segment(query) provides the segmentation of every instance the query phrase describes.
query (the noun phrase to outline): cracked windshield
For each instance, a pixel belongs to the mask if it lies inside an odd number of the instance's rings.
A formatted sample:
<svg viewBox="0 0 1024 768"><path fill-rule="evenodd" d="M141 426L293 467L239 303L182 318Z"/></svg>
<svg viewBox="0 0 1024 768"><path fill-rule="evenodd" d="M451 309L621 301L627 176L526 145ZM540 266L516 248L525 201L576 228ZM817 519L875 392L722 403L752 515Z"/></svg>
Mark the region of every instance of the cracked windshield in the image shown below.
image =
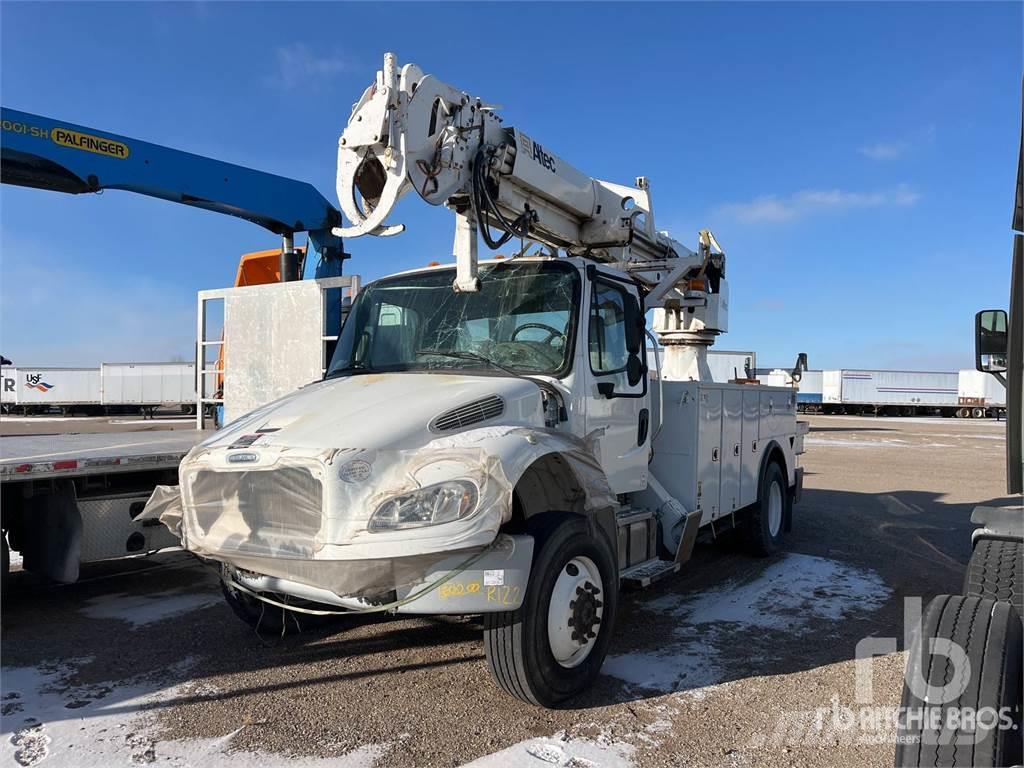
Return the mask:
<svg viewBox="0 0 1024 768"><path fill-rule="evenodd" d="M414 370L504 370L518 374L562 375L570 368L575 301L579 291L579 277L575 269L563 263L548 261L482 265L478 293L458 293L453 290L454 268L391 278L372 283L360 292L342 332L327 377L370 371L379 372Z"/></svg>

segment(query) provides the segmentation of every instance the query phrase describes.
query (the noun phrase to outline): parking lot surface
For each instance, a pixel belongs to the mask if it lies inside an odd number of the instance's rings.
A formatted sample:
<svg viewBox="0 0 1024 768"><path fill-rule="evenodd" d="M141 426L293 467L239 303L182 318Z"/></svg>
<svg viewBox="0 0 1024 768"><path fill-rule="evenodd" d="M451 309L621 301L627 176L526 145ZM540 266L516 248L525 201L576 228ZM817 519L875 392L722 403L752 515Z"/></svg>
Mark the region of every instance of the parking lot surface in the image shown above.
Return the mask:
<svg viewBox="0 0 1024 768"><path fill-rule="evenodd" d="M455 618L347 618L299 637L264 638L241 623L221 600L217 575L186 554L176 552L84 568L81 582L66 586L45 585L30 574L13 573L3 608L0 762L6 765L95 766L148 764L312 767L461 766L890 766L893 731L885 722L898 703L904 659L902 650L880 656L872 666L870 692L855 687L855 649L863 638L893 638L904 648L904 598L960 591L970 548L970 512L976 504L1004 504L1004 424L988 421L813 416L806 441L804 493L783 552L770 559L750 559L726 540L703 544L683 572L647 591L624 594L613 646L597 686L559 710L544 710L512 700L492 685L486 669L479 620Z"/></svg>

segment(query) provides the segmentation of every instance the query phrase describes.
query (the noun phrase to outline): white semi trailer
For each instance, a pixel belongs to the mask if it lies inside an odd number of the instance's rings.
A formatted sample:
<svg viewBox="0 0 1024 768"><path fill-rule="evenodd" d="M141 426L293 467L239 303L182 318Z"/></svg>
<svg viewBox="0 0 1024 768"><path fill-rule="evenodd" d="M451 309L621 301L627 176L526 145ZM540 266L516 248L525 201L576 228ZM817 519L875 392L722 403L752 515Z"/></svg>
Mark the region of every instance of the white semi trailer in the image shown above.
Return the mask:
<svg viewBox="0 0 1024 768"><path fill-rule="evenodd" d="M989 373L972 369L965 369L958 372L958 405L956 415L961 418L978 418L993 417L1000 418L1005 415L1007 403L1006 389L1004 385Z"/></svg>
<svg viewBox="0 0 1024 768"><path fill-rule="evenodd" d="M737 529L753 553L768 554L778 547L800 493L802 437L793 389L712 383L705 350L728 326L727 258L707 230L692 251L657 230L646 179L630 187L590 178L520 131L506 127L484 102L387 55L383 69L357 103L339 143L338 192L350 226L334 230L342 237L397 234L403 227L385 222L400 197L412 188L429 204L446 206L456 214L455 264L388 276L364 287L354 303L323 379L238 419L191 451L179 468L179 486L159 488L144 512L180 533L183 547L221 565L226 599L239 616L260 630L291 631L326 612L386 611L428 614L484 614L487 663L499 687L521 699L548 707L579 692L596 677L608 649L621 585L642 587L686 564L698 537ZM665 356L656 382L646 375L644 315L648 309ZM493 248L513 247L514 258L480 262L477 237Z"/></svg>
<svg viewBox="0 0 1024 768"><path fill-rule="evenodd" d="M65 413L77 412L88 413L98 412L100 400L100 370L96 368L54 367L30 367L19 366L2 368L2 388L0 392L0 404L4 413L20 412L25 414L40 413L55 409Z"/></svg>
<svg viewBox="0 0 1024 768"><path fill-rule="evenodd" d="M954 416L957 409L958 375L954 372L933 372L853 369L823 370L822 377L822 409L824 413L888 415L892 416L933 415Z"/></svg>
<svg viewBox="0 0 1024 768"><path fill-rule="evenodd" d="M167 407L178 408L188 413L194 413L196 398L196 381L195 364L190 362L136 362L132 363L102 363L100 367L100 403L106 411L123 410L141 411L151 417L156 408Z"/></svg>
<svg viewBox="0 0 1024 768"><path fill-rule="evenodd" d="M4 413L21 413L28 414L59 410L63 413L100 414L109 413L140 412L150 415L159 407L176 407L190 413L194 412L196 400L196 383L195 364L190 362L136 362L132 363L101 363L98 368L42 367L3 367L0 400Z"/></svg>

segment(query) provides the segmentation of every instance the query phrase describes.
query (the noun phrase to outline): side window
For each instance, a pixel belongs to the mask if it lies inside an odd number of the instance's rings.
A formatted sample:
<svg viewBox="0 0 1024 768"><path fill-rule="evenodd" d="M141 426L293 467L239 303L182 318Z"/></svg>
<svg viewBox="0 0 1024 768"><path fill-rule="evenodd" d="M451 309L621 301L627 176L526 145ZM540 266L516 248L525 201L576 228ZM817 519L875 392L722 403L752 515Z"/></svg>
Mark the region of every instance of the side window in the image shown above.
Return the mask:
<svg viewBox="0 0 1024 768"><path fill-rule="evenodd" d="M626 366L628 356L626 344L625 313L626 294L620 287L595 281L592 285L592 293L589 326L589 349L591 369L595 373L602 374L622 371Z"/></svg>

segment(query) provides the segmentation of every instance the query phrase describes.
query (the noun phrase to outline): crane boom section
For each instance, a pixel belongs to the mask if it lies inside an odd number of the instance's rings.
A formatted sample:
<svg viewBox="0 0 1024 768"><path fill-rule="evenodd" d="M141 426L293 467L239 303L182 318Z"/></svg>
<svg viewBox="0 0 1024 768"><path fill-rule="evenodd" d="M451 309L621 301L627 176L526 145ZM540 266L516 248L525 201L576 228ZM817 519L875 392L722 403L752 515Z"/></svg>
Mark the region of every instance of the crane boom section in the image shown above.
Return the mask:
<svg viewBox="0 0 1024 768"><path fill-rule="evenodd" d="M3 183L77 194L119 189L239 217L282 235L298 232L318 232L320 242L331 239L330 230L342 223L339 211L311 184L143 141L4 107L0 112L2 120L2 144L0 150ZM336 250L340 254L340 241L335 241Z"/></svg>

